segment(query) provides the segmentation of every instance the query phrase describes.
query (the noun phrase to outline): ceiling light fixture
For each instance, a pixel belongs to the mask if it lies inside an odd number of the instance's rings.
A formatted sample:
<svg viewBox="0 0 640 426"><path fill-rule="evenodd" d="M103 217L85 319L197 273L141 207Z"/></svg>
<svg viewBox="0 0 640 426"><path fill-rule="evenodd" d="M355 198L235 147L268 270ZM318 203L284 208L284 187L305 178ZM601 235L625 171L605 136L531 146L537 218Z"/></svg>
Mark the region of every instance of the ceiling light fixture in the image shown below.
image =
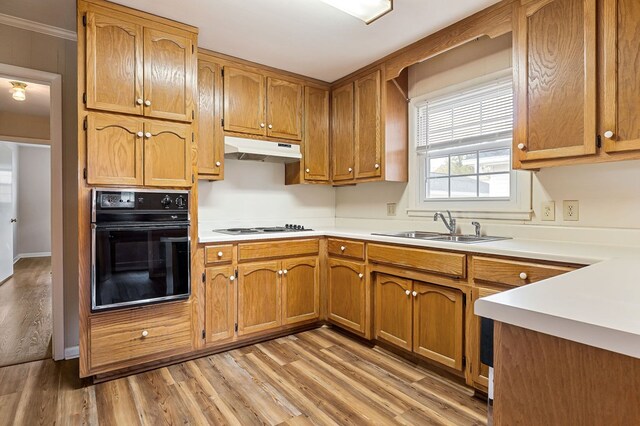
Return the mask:
<svg viewBox="0 0 640 426"><path fill-rule="evenodd" d="M12 89L11 90L13 94L12 95L13 99L17 101L24 101L26 98L26 90L27 84L25 83L15 81L11 81L10 84L12 85Z"/></svg>
<svg viewBox="0 0 640 426"><path fill-rule="evenodd" d="M393 10L393 0L320 0L327 4L364 21L367 25Z"/></svg>

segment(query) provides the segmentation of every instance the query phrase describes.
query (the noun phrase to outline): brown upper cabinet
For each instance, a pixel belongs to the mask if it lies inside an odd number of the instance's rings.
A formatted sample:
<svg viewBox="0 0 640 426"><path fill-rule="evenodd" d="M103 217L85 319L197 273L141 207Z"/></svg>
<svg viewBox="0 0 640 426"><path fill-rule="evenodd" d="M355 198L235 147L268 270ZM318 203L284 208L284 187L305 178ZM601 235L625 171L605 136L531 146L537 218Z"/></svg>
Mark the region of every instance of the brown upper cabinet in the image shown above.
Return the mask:
<svg viewBox="0 0 640 426"><path fill-rule="evenodd" d="M379 68L360 76L354 80L334 87L332 91L332 181L337 184L349 184L370 181L399 181L403 182L407 181L408 111L406 94L408 82L406 69L396 80L385 81L383 69Z"/></svg>
<svg viewBox="0 0 640 426"><path fill-rule="evenodd" d="M250 134L280 139L298 140L302 139L302 115L303 89L301 84L273 77L267 77L258 71L238 67L224 66L224 131Z"/></svg>
<svg viewBox="0 0 640 426"><path fill-rule="evenodd" d="M604 55L604 101L602 131L605 152L609 153L634 150L640 150L640 86L640 60L638 56L638 22L640 22L640 3L636 0L604 0L603 15L603 27L604 37L603 41Z"/></svg>
<svg viewBox="0 0 640 426"><path fill-rule="evenodd" d="M328 182L330 178L329 111L329 90L306 86L305 91L304 139L303 144L303 156L302 165L304 169L304 179L312 181Z"/></svg>
<svg viewBox="0 0 640 426"><path fill-rule="evenodd" d="M191 122L194 114L194 93L196 69L195 50L197 34L89 3L83 21L86 25L86 108L171 120Z"/></svg>
<svg viewBox="0 0 640 426"><path fill-rule="evenodd" d="M222 85L221 66L203 54L199 54L198 67L198 110L197 114L198 168L198 177L204 177L210 180L221 180L224 176L224 138L221 124L222 110Z"/></svg>

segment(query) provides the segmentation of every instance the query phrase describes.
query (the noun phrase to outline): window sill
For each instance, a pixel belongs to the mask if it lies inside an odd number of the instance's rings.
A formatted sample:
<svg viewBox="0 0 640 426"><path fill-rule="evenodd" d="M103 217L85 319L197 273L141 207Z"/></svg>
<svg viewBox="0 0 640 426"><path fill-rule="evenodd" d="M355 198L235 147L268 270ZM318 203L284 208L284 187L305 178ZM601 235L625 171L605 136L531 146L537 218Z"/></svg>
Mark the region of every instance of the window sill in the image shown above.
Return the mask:
<svg viewBox="0 0 640 426"><path fill-rule="evenodd" d="M531 221L533 214L533 210L504 210L494 211L466 209L461 210L449 209L455 218L466 219L488 219L503 220L526 221ZM407 209L406 212L409 217L432 217L436 212L443 211L436 209L422 209L414 208L412 209Z"/></svg>

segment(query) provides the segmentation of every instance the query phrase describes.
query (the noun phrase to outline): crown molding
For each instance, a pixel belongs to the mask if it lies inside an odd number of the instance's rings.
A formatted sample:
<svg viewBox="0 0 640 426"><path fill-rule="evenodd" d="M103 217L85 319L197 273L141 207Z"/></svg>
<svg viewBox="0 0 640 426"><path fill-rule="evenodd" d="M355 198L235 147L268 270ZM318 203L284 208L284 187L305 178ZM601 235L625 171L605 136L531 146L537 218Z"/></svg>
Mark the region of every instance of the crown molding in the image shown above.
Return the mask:
<svg viewBox="0 0 640 426"><path fill-rule="evenodd" d="M17 17L0 13L0 24L2 24L18 28L43 34L72 41L77 41L77 36L76 32L53 26Z"/></svg>

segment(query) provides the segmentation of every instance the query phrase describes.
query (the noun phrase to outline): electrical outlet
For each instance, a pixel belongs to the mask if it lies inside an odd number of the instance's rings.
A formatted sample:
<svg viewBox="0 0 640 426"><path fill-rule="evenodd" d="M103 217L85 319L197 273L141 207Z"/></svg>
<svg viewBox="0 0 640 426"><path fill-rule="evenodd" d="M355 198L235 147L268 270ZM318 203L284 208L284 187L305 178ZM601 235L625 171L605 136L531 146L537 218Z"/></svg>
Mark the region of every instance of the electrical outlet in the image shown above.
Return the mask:
<svg viewBox="0 0 640 426"><path fill-rule="evenodd" d="M549 201L547 202L543 202L541 208L542 206L541 219L543 221L555 221L555 202L553 201Z"/></svg>
<svg viewBox="0 0 640 426"><path fill-rule="evenodd" d="M579 221L579 202L576 200L564 200L563 203L563 219L566 221Z"/></svg>
<svg viewBox="0 0 640 426"><path fill-rule="evenodd" d="M396 216L396 203L387 203L387 216Z"/></svg>

